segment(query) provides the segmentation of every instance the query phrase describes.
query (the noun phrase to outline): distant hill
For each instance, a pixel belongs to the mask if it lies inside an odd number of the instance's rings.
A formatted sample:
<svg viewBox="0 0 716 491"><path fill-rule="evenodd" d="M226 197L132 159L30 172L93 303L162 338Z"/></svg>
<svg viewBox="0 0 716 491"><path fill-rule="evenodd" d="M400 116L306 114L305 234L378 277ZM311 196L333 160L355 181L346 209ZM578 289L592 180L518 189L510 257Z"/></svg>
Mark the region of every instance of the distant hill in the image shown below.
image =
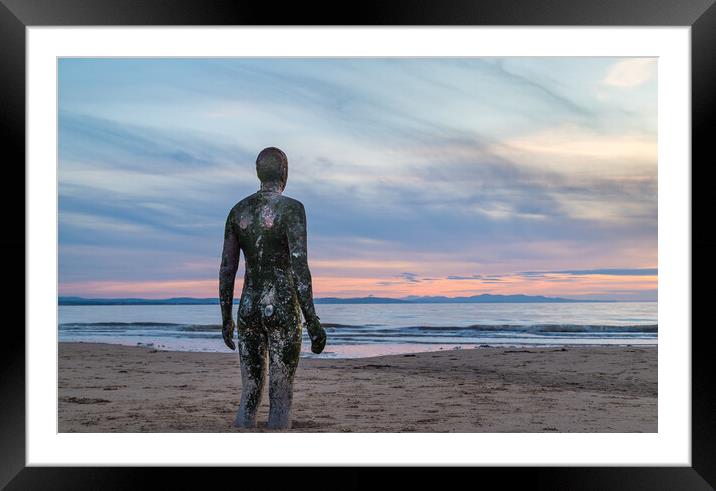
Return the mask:
<svg viewBox="0 0 716 491"><path fill-rule="evenodd" d="M72 297L64 297L60 296L58 300L59 305L206 305L219 304L218 298L200 298L182 297L163 299L122 298L94 298Z"/></svg>
<svg viewBox="0 0 716 491"><path fill-rule="evenodd" d="M502 295L483 294L465 297L428 296L412 296L404 297L404 299L411 303L560 303L591 302L588 300L578 300L556 297L532 296L520 294L512 295Z"/></svg>
<svg viewBox="0 0 716 491"><path fill-rule="evenodd" d="M343 298L331 297L317 298L313 301L317 304L379 304L440 303L564 303L587 302L611 302L603 300L578 300L556 297L532 296L520 294L514 295L502 295L483 294L474 296L462 297L430 296L411 296L400 298L372 297L363 297ZM122 298L99 298L65 297L58 297L59 305L219 305L219 298L200 298L182 297L163 299Z"/></svg>
<svg viewBox="0 0 716 491"><path fill-rule="evenodd" d="M322 298L316 298L313 303L320 304L397 304L414 303L407 300L383 297L361 297L347 298L326 297Z"/></svg>

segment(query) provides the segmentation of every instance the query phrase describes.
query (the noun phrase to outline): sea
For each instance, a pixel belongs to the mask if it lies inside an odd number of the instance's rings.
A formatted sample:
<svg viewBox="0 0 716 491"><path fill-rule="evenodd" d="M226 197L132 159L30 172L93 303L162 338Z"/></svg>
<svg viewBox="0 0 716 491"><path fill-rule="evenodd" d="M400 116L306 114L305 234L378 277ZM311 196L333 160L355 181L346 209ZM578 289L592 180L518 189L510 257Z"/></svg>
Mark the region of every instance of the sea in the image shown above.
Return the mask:
<svg viewBox="0 0 716 491"><path fill-rule="evenodd" d="M305 331L301 357L353 358L432 351L492 347L566 346L571 345L601 346L606 345L656 345L658 337L657 302L581 303L570 303L376 304L317 304L316 309L329 339L322 355L313 355L310 351L310 342ZM88 306L60 305L58 314L59 342L94 342L149 347L159 350L212 352L231 352L222 341L219 305L92 305Z"/></svg>

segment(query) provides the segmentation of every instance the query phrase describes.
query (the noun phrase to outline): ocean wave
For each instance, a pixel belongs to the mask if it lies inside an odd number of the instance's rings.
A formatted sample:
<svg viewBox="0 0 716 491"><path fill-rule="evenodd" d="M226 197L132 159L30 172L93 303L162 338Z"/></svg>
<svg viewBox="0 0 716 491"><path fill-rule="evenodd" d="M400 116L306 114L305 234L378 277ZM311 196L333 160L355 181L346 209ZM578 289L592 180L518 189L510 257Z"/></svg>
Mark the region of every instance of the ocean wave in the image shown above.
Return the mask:
<svg viewBox="0 0 716 491"><path fill-rule="evenodd" d="M492 332L541 333L658 333L658 324L605 325L555 324L534 324L530 325L512 324L477 324L466 326L416 326L394 327L384 326L378 327L332 323L321 323L326 329L341 331L353 331L357 330L372 334L407 333L411 332L443 334L447 332ZM59 324L60 330L144 330L148 329L193 332L216 332L221 331L221 324L190 324L155 322L95 322L93 323L65 323Z"/></svg>
<svg viewBox="0 0 716 491"><path fill-rule="evenodd" d="M148 330L171 331L198 332L208 332L221 331L221 326L217 324L206 325L154 322L97 322L95 323L63 323L58 325L61 331L107 331L111 332L116 331L127 331Z"/></svg>
<svg viewBox="0 0 716 491"><path fill-rule="evenodd" d="M412 328L406 328L422 331L465 330L488 332L502 331L500 332L522 332L539 333L562 332L567 333L571 332L576 333L613 333L634 332L653 333L658 332L658 324L642 325L589 325L567 324L545 324L523 325L507 325L472 325L465 327L450 327L416 326Z"/></svg>
<svg viewBox="0 0 716 491"><path fill-rule="evenodd" d="M220 324L193 324L153 322L76 322L74 323L61 323L58 325L60 329L65 331L102 330L146 330L147 328L159 330L163 330L193 332L210 332L221 331L222 327ZM363 326L351 326L343 324L331 323L322 323L323 327L328 329L341 328L359 328Z"/></svg>
<svg viewBox="0 0 716 491"><path fill-rule="evenodd" d="M183 324L160 322L108 322L105 321L101 322L86 322L62 323L58 325L61 327L114 327L137 326L181 326L187 324Z"/></svg>

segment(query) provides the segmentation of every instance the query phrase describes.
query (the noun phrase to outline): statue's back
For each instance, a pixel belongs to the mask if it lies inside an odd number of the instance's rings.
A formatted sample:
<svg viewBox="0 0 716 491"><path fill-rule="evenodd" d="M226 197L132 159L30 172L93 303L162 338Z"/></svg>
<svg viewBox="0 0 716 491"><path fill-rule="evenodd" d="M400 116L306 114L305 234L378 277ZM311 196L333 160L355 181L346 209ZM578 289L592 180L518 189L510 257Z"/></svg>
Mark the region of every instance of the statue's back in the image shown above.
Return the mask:
<svg viewBox="0 0 716 491"><path fill-rule="evenodd" d="M249 324L256 323L267 325L281 325L285 328L300 323L300 309L296 293L290 253L289 232L292 222L302 218L299 213L303 208L299 202L278 193L259 191L238 203L232 211L232 226L239 242L239 246L244 255L246 268L238 316L240 322Z"/></svg>

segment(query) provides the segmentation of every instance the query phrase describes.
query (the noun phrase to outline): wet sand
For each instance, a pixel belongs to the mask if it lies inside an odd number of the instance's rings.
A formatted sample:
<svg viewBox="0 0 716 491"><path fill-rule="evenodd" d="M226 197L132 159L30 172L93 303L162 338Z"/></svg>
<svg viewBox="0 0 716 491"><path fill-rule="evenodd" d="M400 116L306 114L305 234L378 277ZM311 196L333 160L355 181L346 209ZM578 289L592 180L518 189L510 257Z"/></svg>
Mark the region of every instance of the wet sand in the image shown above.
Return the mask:
<svg viewBox="0 0 716 491"><path fill-rule="evenodd" d="M293 429L287 431L312 432L657 432L657 347L605 347L527 348L488 347L355 359L301 359L294 389ZM157 351L149 348L87 343L59 343L59 432L203 432L264 431L268 412L268 389L259 412L259 429L241 430L232 427L241 392L240 370L236 353L202 353Z"/></svg>

